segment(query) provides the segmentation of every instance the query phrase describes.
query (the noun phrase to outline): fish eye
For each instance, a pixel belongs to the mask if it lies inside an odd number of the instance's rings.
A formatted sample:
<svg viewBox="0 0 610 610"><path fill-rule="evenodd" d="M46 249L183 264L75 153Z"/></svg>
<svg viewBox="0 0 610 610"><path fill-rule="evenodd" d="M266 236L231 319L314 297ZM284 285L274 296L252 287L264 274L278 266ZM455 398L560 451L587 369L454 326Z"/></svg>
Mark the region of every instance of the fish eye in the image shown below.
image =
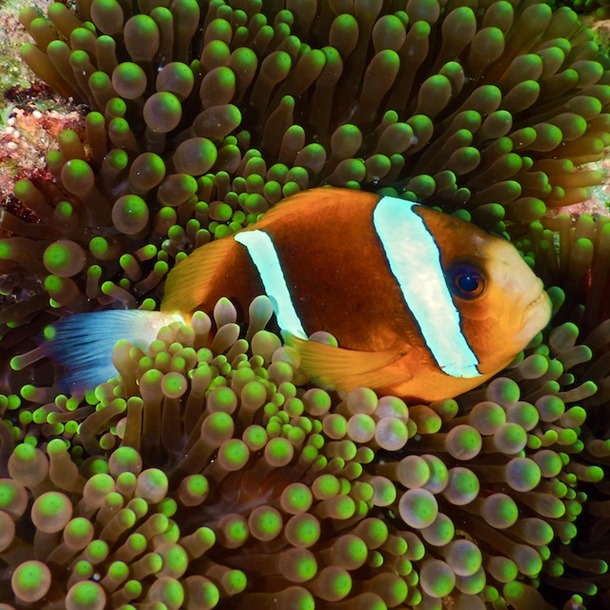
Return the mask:
<svg viewBox="0 0 610 610"><path fill-rule="evenodd" d="M460 264L451 269L449 275L449 287L453 294L458 297L465 300L473 300L479 297L484 293L486 286L485 278L481 271L469 265Z"/></svg>

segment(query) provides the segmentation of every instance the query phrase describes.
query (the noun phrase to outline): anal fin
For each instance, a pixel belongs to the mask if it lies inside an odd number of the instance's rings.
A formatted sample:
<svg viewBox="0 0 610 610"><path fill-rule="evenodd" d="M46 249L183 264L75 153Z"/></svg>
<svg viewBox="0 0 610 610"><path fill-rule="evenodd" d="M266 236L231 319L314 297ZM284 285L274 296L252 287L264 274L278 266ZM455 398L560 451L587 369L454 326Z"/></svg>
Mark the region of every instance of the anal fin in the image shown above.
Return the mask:
<svg viewBox="0 0 610 610"><path fill-rule="evenodd" d="M331 389L340 390L350 390L361 387L379 388L406 381L413 376L406 371L396 368L386 368L404 356L405 351L391 350L373 352L352 350L303 339L285 333L284 337L287 345L295 350L298 357L299 367L316 382Z"/></svg>

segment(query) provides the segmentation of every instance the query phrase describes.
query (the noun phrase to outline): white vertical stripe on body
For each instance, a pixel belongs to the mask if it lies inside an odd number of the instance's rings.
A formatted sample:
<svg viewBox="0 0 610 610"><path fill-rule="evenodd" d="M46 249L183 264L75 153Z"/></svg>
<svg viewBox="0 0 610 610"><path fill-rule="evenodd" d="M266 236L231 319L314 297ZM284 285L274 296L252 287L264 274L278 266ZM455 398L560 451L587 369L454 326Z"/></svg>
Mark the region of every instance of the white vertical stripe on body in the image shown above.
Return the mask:
<svg viewBox="0 0 610 610"><path fill-rule="evenodd" d="M440 368L447 374L454 377L469 378L480 376L477 358L468 344L461 330L460 315L454 303L446 283L441 265L439 248L422 219L413 209L418 204L394 197L382 197L373 212L373 223L384 250L391 271L399 286L406 304L417 322L426 344Z"/></svg>
<svg viewBox="0 0 610 610"><path fill-rule="evenodd" d="M266 294L271 301L281 330L286 331L298 337L307 339L307 335L304 330L298 315L294 307L292 300L276 250L270 236L262 230L254 230L237 233L234 237L235 240L246 248L251 259L257 269Z"/></svg>

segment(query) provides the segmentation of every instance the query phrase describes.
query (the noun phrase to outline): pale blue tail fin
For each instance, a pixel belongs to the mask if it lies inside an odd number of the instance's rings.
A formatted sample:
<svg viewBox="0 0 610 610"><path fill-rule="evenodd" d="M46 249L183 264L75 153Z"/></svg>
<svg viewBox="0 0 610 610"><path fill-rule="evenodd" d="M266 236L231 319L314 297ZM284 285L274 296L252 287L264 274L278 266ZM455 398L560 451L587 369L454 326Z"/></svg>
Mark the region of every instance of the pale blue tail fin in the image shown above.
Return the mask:
<svg viewBox="0 0 610 610"><path fill-rule="evenodd" d="M176 320L184 320L179 314L170 314L153 311L137 310L108 310L68 316L47 327L44 332L45 340L41 346L29 353L14 357L11 362L12 367L18 371L44 355L61 367L62 371L57 387L64 392L69 391L91 389L97 385L117 375L117 371L112 362L112 352L117 340L126 339L137 347L144 348L154 341L160 328Z"/></svg>

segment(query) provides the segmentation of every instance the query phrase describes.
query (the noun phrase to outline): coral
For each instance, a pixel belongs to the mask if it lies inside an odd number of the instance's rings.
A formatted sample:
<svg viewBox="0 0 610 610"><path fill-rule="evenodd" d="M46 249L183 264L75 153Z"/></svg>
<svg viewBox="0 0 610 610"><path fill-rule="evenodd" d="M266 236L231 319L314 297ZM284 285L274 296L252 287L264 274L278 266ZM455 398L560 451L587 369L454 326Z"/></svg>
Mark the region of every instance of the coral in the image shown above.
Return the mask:
<svg viewBox="0 0 610 610"><path fill-rule="evenodd" d="M146 352L119 341L112 356L120 375L84 396L55 396L52 388L23 386L20 396L4 396L5 420L13 429L2 441L8 477L1 481L3 532L0 556L11 568L11 581L2 585L17 610L32 601L47 609L65 598L67 609L83 608L81 598L98 608L163 602L168 608L261 607L309 608L443 608L443 599L452 599L456 608L500 608L504 602L519 610L544 601L535 588L542 578L579 594L595 594L594 585L560 576L571 567L594 575L606 572L606 562L581 559L564 548L577 534L575 523L587 498L583 486L602 480L602 469L583 460L580 430L588 414L581 406L595 391L595 384L574 382L570 371L591 359L591 349L577 342L577 329L570 323L555 328L545 342L540 335L521 360L486 386L452 400L409 406L395 396L378 397L366 387L339 395L309 386L278 337L264 328L272 308L265 296L252 303L250 329L241 337L234 307L224 298L214 309L214 320L198 311L190 325L176 322L162 330Z"/></svg>
<svg viewBox="0 0 610 610"><path fill-rule="evenodd" d="M0 179L0 201L13 213L23 219L31 220L33 214L21 206L13 193L15 182L26 177L45 180L53 178L46 167L45 154L57 148L57 136L61 130L82 127L82 118L73 100L55 95L49 86L36 78L21 60L15 48L28 41L29 35L18 20L20 10L34 6L39 10L47 10L49 0L8 0L0 5L0 62L3 68L0 74L0 96L2 100L0 118L0 165L2 169Z"/></svg>
<svg viewBox="0 0 610 610"><path fill-rule="evenodd" d="M62 130L69 129L74 130L78 133L84 133L84 123L79 113L74 110L61 112L54 109L39 109L12 107L5 126L0 129L0 163L2 167L2 174L0 178L0 197L6 201L6 209L19 219L34 222L38 220L35 211L21 204L15 192L29 182L20 184L20 180L48 181L53 179L46 164L45 155L57 148L57 138Z"/></svg>
<svg viewBox="0 0 610 610"><path fill-rule="evenodd" d="M19 11L25 8L35 7L39 10L46 10L49 4L49 0L8 0L0 5L0 58L3 68L0 78L0 95L4 100L8 95L10 99L10 93L19 89L29 89L32 85L31 73L21 61L15 51L15 47L26 42L28 35L21 26L18 19ZM0 127L5 121L5 109L4 107L0 121Z"/></svg>

